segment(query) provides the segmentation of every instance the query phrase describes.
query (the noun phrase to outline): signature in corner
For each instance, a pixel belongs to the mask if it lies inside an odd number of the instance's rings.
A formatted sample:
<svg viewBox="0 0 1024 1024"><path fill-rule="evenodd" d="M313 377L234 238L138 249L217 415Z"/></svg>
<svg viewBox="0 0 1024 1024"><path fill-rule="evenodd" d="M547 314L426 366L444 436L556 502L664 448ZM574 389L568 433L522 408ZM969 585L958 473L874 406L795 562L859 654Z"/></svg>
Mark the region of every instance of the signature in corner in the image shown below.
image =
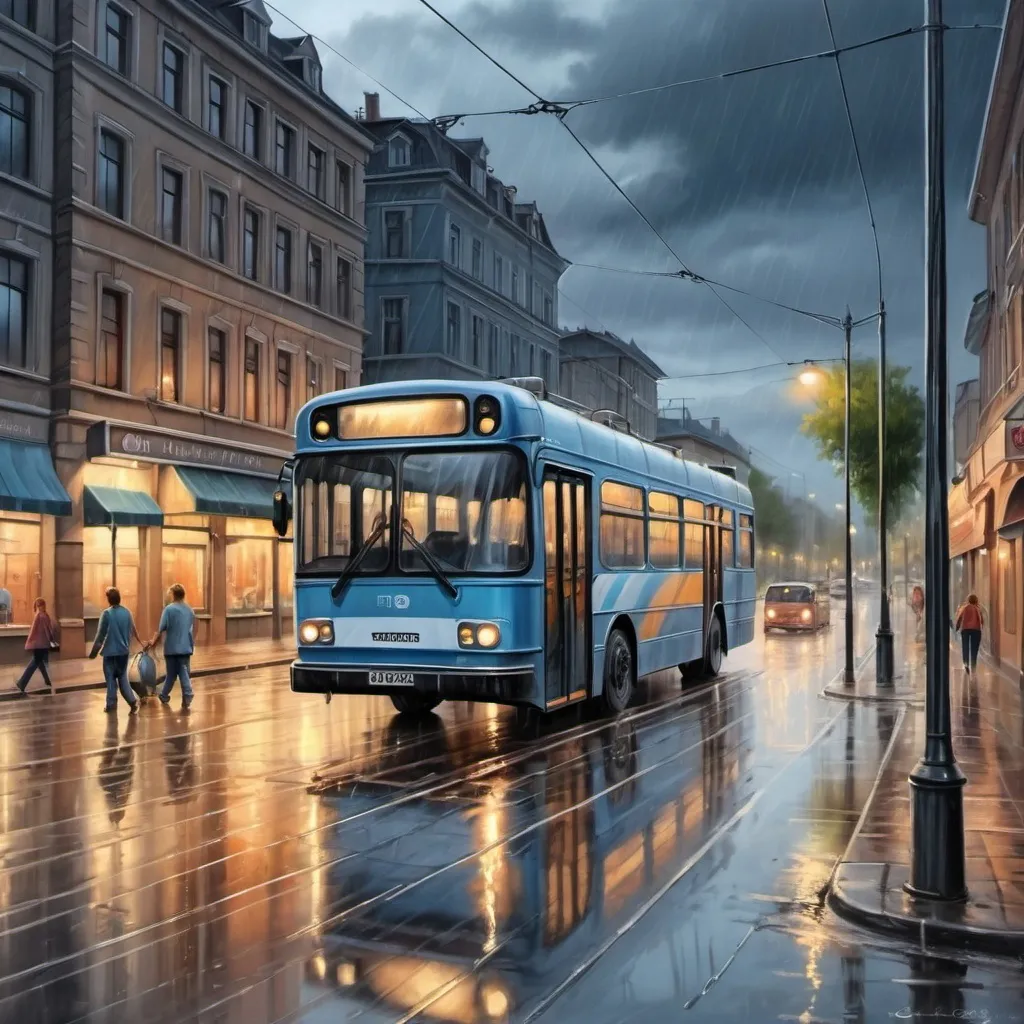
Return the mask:
<svg viewBox="0 0 1024 1024"><path fill-rule="evenodd" d="M935 1019L942 1018L958 1020L986 1022L992 1020L988 1009L959 1009L950 1010L939 1008L927 1011L916 1011L907 1006L895 1012L890 1012L890 1016L899 1019Z"/></svg>

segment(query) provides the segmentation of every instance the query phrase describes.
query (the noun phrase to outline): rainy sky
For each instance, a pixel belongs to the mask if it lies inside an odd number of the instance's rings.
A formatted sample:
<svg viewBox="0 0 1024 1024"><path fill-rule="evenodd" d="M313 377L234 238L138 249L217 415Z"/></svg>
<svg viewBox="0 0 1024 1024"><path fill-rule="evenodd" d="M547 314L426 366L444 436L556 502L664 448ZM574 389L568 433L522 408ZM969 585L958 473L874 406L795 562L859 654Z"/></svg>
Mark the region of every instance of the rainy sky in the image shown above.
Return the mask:
<svg viewBox="0 0 1024 1024"><path fill-rule="evenodd" d="M681 261L698 274L801 309L842 317L848 305L855 320L874 314L879 303L874 248L835 61L817 60L592 104L570 112L567 122L673 248L675 257L603 176L554 116L468 116L452 135L486 138L495 174L540 205L555 246L569 261L634 271L677 272ZM766 364L841 356L841 332L735 293L721 292L745 324L699 284L633 273L612 273L575 266L561 278L560 322L610 330L641 345L666 373L659 397L700 417L716 416L791 493L814 492L823 505L841 497L839 483L798 429L810 405L791 368ZM777 61L831 49L822 0L432 0L433 5L539 94L558 101L602 97ZM534 99L416 0L347 0L342 20L337 0L274 0L275 33L309 32L319 38L327 92L350 112L363 104L363 89L380 91L384 116L416 115L387 89L428 116L518 108ZM840 58L880 243L891 361L913 367L913 379L923 382L923 35L915 34L848 52ZM967 220L966 207L999 35L993 28L967 28L946 33L947 160L951 383L977 375L977 361L962 349L971 296L985 287L984 228ZM837 44L841 48L923 23L924 0L827 0ZM999 26L1006 0L945 0L946 24ZM854 356L876 357L878 336L873 322L854 333ZM347 57L386 88L377 86L338 55Z"/></svg>

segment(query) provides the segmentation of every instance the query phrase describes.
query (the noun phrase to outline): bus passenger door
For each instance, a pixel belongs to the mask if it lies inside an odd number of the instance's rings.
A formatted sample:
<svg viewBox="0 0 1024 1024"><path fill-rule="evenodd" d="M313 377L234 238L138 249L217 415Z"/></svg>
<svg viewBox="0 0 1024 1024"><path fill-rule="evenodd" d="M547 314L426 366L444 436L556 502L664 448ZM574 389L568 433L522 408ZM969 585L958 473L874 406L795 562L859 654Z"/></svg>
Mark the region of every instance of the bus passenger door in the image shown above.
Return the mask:
<svg viewBox="0 0 1024 1024"><path fill-rule="evenodd" d="M704 529L704 630L703 635L706 641L714 607L722 600L721 547L721 530L718 524L719 509L713 506L708 506L706 514L708 519L715 521L706 525Z"/></svg>
<svg viewBox="0 0 1024 1024"><path fill-rule="evenodd" d="M550 467L545 473L543 485L543 501L545 552L545 702L549 708L587 695L590 675L590 604L591 574L588 554L589 482L580 476Z"/></svg>

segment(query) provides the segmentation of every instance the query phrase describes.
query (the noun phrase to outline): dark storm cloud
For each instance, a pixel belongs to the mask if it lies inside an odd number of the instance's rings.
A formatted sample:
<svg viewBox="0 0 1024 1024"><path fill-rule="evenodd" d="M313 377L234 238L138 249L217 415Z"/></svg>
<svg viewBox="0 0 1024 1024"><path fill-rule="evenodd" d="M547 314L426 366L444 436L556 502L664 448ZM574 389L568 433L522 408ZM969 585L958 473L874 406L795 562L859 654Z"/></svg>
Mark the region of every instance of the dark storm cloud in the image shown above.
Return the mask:
<svg viewBox="0 0 1024 1024"><path fill-rule="evenodd" d="M499 40L506 45L511 45L524 54L545 57L575 49L589 49L598 47L605 30L600 23L566 14L557 0L533 0L500 6L478 0L460 11L458 24L472 37L478 35L489 42Z"/></svg>

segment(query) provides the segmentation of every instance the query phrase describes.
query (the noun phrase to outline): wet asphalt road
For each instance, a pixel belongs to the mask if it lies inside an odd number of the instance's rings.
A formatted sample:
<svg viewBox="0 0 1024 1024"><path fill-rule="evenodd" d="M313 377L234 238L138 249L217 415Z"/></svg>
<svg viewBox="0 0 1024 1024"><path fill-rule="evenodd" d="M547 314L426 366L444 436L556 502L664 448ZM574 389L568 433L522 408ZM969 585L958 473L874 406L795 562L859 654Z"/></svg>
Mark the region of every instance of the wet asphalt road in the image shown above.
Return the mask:
<svg viewBox="0 0 1024 1024"><path fill-rule="evenodd" d="M574 708L540 722L519 720L510 710L447 704L424 723L404 723L384 698L340 698L331 703L290 694L282 669L199 680L192 714L148 705L138 717L103 715L101 693L72 694L4 705L0 711L0 1023L153 1022L527 1021L847 1021L910 1019L1024 1020L1024 980L1018 964L904 949L841 923L825 905L827 883L870 793L900 709L821 700L818 692L840 667L842 604L836 603L833 631L810 637L770 636L734 654L717 683L683 686L673 672L646 682L633 709L613 722ZM867 640L867 607L859 609L858 635Z"/></svg>

